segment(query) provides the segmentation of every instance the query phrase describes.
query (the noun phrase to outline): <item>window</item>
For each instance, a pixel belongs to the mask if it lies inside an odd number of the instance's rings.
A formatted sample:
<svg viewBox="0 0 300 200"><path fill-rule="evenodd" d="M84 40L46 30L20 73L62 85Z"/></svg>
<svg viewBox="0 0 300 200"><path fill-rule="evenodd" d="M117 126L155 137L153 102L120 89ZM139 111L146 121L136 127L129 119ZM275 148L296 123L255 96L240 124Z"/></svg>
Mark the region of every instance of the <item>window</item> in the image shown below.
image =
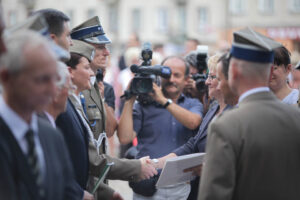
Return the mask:
<svg viewBox="0 0 300 200"><path fill-rule="evenodd" d="M158 11L158 30L162 32L167 32L168 28L168 16L167 9L165 8L160 8Z"/></svg>
<svg viewBox="0 0 300 200"><path fill-rule="evenodd" d="M259 10L261 13L265 13L268 14L273 13L274 9L274 0L259 0L259 5L258 3L259 9Z"/></svg>
<svg viewBox="0 0 300 200"><path fill-rule="evenodd" d="M300 0L290 0L289 3L290 11L295 12L300 12Z"/></svg>
<svg viewBox="0 0 300 200"><path fill-rule="evenodd" d="M245 3L246 5L246 0L229 0L229 9L230 13L236 15L243 14L245 11L246 6Z"/></svg>
<svg viewBox="0 0 300 200"><path fill-rule="evenodd" d="M118 10L117 4L111 4L109 7L109 30L112 32L117 32L118 28L118 13L117 8Z"/></svg>
<svg viewBox="0 0 300 200"><path fill-rule="evenodd" d="M184 5L179 5L178 10L179 15L178 16L178 20L179 24L178 22L179 27L178 28L180 29L178 29L181 34L185 34L186 32L186 6Z"/></svg>
<svg viewBox="0 0 300 200"><path fill-rule="evenodd" d="M87 12L87 18L89 19L95 16L96 16L96 12L95 9L88 9Z"/></svg>
<svg viewBox="0 0 300 200"><path fill-rule="evenodd" d="M72 10L68 10L66 13L66 14L70 19L70 27L73 27L74 25L74 20L75 22L74 17L74 11Z"/></svg>
<svg viewBox="0 0 300 200"><path fill-rule="evenodd" d="M200 30L200 32L204 30L208 23L208 17L207 8L205 7L201 7L198 9L197 16L197 28L199 32Z"/></svg>
<svg viewBox="0 0 300 200"><path fill-rule="evenodd" d="M141 24L140 25L141 19L141 14L140 9L133 9L132 14L132 31L135 32L139 32Z"/></svg>

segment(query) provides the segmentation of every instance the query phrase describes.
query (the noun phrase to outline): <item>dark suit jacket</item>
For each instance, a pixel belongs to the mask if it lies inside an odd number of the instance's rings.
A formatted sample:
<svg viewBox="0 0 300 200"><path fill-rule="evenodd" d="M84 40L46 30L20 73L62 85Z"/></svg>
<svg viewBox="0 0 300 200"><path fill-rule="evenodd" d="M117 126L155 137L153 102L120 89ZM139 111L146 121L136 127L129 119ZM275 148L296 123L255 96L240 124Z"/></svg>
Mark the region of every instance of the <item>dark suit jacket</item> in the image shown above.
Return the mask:
<svg viewBox="0 0 300 200"><path fill-rule="evenodd" d="M78 114L70 100L68 99L66 112L62 113L57 117L56 122L57 128L59 128L62 132L68 148L73 166L77 182L83 190L85 189L87 184L88 178L89 165L88 152L88 135L87 131L82 123Z"/></svg>
<svg viewBox="0 0 300 200"><path fill-rule="evenodd" d="M46 173L44 182L44 186L46 194L46 200L51 200L55 199L59 200L72 199L81 199L82 197L79 192L73 185L74 180L73 171L70 160L63 138L59 132L51 127L50 125L42 120L39 120L38 123L40 143L43 150L46 168ZM1 117L0 118L0 199L13 200L33 200L40 199L38 195L36 183L33 180L30 169L27 163L26 158L12 133Z"/></svg>
<svg viewBox="0 0 300 200"><path fill-rule="evenodd" d="M300 117L300 112L298 108L290 105L286 105L282 103L270 92L260 92L248 96L240 102L238 108L233 109L224 113L211 123L208 130L208 136L206 150L205 164L202 171L199 195L198 200L205 200L211 199L218 200L264 200L268 199L277 200L287 199L292 200L298 200L300 196L300 155L300 125L299 121Z"/></svg>
<svg viewBox="0 0 300 200"><path fill-rule="evenodd" d="M178 156L194 153L201 152L205 152L206 139L207 135L207 130L208 126L213 118L216 114L219 108L219 106L218 104L214 104L208 111L202 121L197 134L193 137L190 138L187 143L178 148L174 151L173 152Z"/></svg>

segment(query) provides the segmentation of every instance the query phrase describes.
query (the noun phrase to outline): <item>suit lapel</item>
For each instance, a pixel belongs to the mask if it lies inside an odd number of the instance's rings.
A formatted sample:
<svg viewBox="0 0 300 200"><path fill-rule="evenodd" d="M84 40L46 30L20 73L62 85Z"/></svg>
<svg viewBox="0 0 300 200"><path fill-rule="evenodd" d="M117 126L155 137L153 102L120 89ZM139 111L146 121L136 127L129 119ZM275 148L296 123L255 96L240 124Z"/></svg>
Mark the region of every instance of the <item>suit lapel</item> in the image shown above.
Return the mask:
<svg viewBox="0 0 300 200"><path fill-rule="evenodd" d="M2 137L9 145L12 154L14 158L12 159L16 162L13 163L16 168L16 172L15 176L17 177L17 180L23 182L25 187L28 189L28 192L32 199L37 199L37 187L32 177L32 173L29 167L25 156L15 138L10 130L1 117L0 118L0 134L4 137Z"/></svg>
<svg viewBox="0 0 300 200"><path fill-rule="evenodd" d="M89 122L86 115L83 110L81 103L80 105L79 103L72 94L70 97L70 99L71 101L77 110L79 110L79 111L86 121L86 123L87 121L89 125Z"/></svg>
<svg viewBox="0 0 300 200"><path fill-rule="evenodd" d="M46 173L45 177L44 186L46 193L46 197L47 195L47 191L52 191L52 188L48 188L52 186L53 185L49 184L47 183L52 181L49 180L52 178L50 174L49 173L51 170L51 163L49 163L49 149L48 147L49 141L47 141L47 139L44 134L45 132L45 131L41 125L40 127L40 122L38 122L39 137L40 141L43 151L44 158L46 167Z"/></svg>
<svg viewBox="0 0 300 200"><path fill-rule="evenodd" d="M101 112L102 112L102 105L100 101L99 100L99 96L97 92L95 87L92 87L90 91L91 93L91 98L95 103L98 107Z"/></svg>
<svg viewBox="0 0 300 200"><path fill-rule="evenodd" d="M219 105L217 104L215 105L210 109L212 110L208 112L205 116L203 120L205 120L205 123L203 127L201 126L200 125L201 130L199 128L199 131L201 131L200 134L197 140L201 140L204 137L206 137L206 134L203 134L208 132L203 130L206 130L211 121L215 115L219 108Z"/></svg>
<svg viewBox="0 0 300 200"><path fill-rule="evenodd" d="M102 99L101 94L100 96L98 85L95 83L93 87L89 90L91 98L97 106L102 116L103 129L105 130L105 114L106 116L103 103L101 99Z"/></svg>
<svg viewBox="0 0 300 200"><path fill-rule="evenodd" d="M78 124L78 127L83 136L86 143L87 145L88 143L88 134L84 124L81 119L78 112L77 112L75 107L72 102L70 98L68 98L68 102L71 110L69 111L72 112L73 118L74 121L75 119L77 126Z"/></svg>

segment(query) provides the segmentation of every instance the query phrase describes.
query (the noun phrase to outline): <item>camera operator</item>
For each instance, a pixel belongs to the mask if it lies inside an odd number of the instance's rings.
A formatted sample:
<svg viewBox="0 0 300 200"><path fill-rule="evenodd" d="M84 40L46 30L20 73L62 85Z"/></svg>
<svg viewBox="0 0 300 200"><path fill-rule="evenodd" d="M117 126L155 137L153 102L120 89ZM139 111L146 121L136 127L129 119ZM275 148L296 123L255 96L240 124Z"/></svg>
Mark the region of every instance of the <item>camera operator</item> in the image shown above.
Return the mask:
<svg viewBox="0 0 300 200"><path fill-rule="evenodd" d="M184 89L184 94L189 97L196 98L203 104L204 108L204 112L205 114L208 109L209 104L208 97L208 89L206 85L205 86L207 67L207 63L206 61L207 57L207 53L201 53L197 51L191 51L185 58L185 60L189 66L190 70L190 73L189 78L186 85Z"/></svg>
<svg viewBox="0 0 300 200"><path fill-rule="evenodd" d="M173 71L169 79L161 78L162 89L153 82L153 91L149 94L156 102L146 105L139 102L135 103L135 95L126 101L121 116L117 132L119 139L122 144L128 144L136 135L138 139L138 143L137 147L138 151L136 158L142 157L147 154L152 158L160 157L170 152L183 144L191 137L196 134L198 128L202 120L203 105L198 100L189 98L182 93L185 85L188 79L189 69L184 60L179 57L172 56L165 59L161 64L168 67ZM170 199L186 199L190 191L190 185L185 184L181 184L175 186L159 189L152 196L153 199L164 199L168 197ZM134 199L145 199L145 197L141 194L134 193Z"/></svg>

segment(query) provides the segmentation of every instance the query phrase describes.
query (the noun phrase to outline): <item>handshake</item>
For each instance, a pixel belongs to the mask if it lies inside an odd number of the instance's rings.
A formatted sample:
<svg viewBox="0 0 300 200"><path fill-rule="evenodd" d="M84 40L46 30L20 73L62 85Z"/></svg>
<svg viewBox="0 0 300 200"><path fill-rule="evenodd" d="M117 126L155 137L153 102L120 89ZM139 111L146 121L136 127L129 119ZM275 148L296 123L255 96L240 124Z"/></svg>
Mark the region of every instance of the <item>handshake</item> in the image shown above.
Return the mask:
<svg viewBox="0 0 300 200"><path fill-rule="evenodd" d="M149 156L144 157L140 158L141 163L141 167L140 180L148 179L154 176L155 175L157 175L157 169L162 169L165 163L168 158L171 158L176 156L176 155L172 153L168 155L160 158L158 159L150 159ZM201 176L202 168L203 165L201 163L200 165L194 166L190 168L187 168L183 170L184 173L188 172L192 172L194 176Z"/></svg>
<svg viewBox="0 0 300 200"><path fill-rule="evenodd" d="M155 161L149 158L151 157L147 156L146 156L139 159L141 161L141 165L140 180L148 179L152 177L158 173L156 169L160 168L162 167L159 167L157 162L153 162Z"/></svg>

